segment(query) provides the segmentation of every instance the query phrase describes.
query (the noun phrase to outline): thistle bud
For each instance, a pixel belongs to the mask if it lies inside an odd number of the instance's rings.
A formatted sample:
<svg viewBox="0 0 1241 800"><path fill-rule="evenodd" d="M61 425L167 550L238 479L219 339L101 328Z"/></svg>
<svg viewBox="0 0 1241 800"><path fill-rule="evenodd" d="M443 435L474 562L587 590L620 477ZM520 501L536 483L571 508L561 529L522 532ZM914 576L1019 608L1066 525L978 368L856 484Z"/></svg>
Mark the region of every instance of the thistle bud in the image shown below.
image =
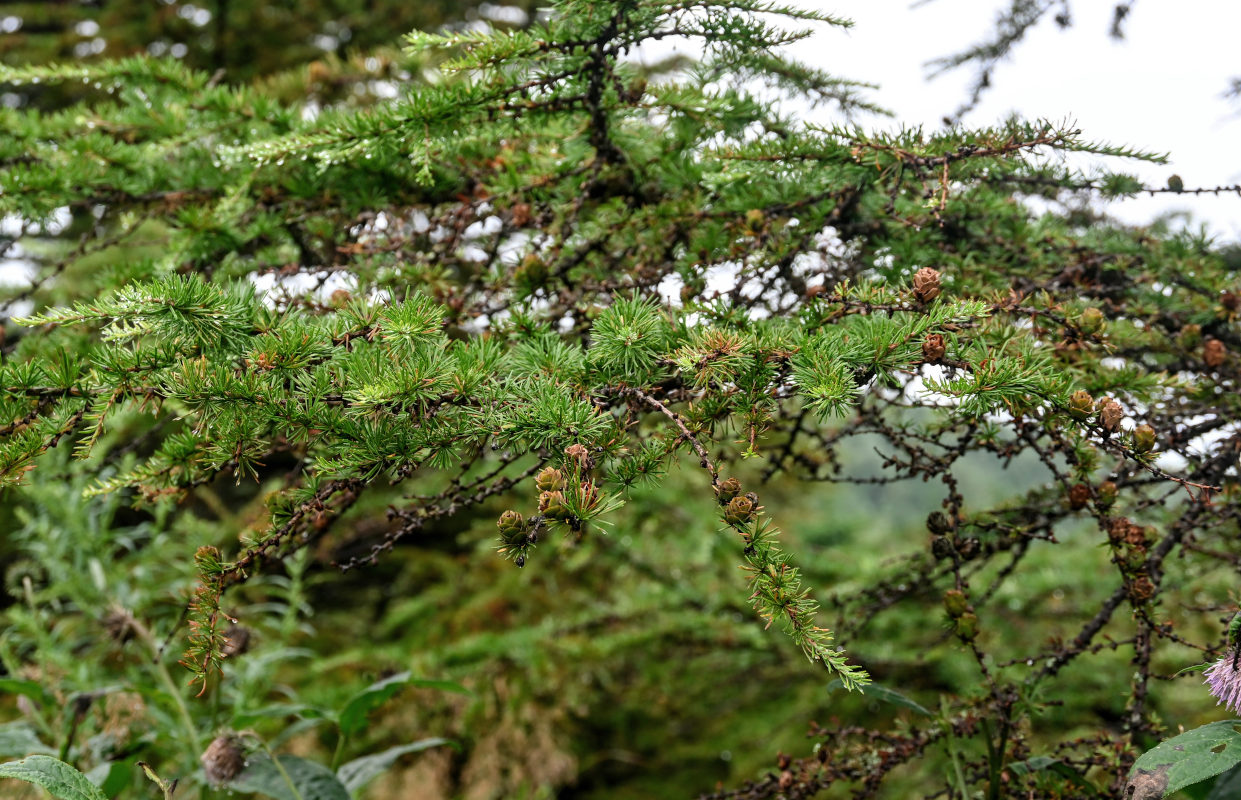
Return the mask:
<svg viewBox="0 0 1241 800"><path fill-rule="evenodd" d="M750 520L753 515L755 507L755 503L748 497L744 496L739 496L734 498L726 505L724 513L724 518L727 523L734 526L744 524Z"/></svg>
<svg viewBox="0 0 1241 800"><path fill-rule="evenodd" d="M103 628L109 637L118 644L123 644L132 639L136 631L136 620L130 611L121 607L113 607L102 619Z"/></svg>
<svg viewBox="0 0 1241 800"><path fill-rule="evenodd" d="M1099 423L1104 430L1108 432L1114 432L1119 429L1120 423L1124 415L1123 407L1116 401L1110 398L1103 398L1099 404Z"/></svg>
<svg viewBox="0 0 1241 800"><path fill-rule="evenodd" d="M1205 341L1203 348L1203 360L1207 367L1213 369L1217 368L1223 364L1227 355L1227 351L1223 342L1218 339L1210 338Z"/></svg>
<svg viewBox="0 0 1241 800"><path fill-rule="evenodd" d="M1070 413L1075 419L1083 420L1089 417L1094 409L1094 399L1086 390L1077 390L1070 396L1068 405Z"/></svg>
<svg viewBox="0 0 1241 800"><path fill-rule="evenodd" d="M1084 483L1076 483L1070 489L1068 495L1068 504L1070 509L1075 510L1079 510L1085 507L1088 503L1091 497L1091 489Z"/></svg>
<svg viewBox="0 0 1241 800"><path fill-rule="evenodd" d="M1077 323L1080 330L1085 333L1092 334L1097 332L1102 329L1105 317L1103 313L1100 309L1093 307L1088 307L1079 315Z"/></svg>
<svg viewBox="0 0 1241 800"><path fill-rule="evenodd" d="M206 778L211 785L217 788L230 782L239 775L246 765L245 756L238 736L229 732L215 738L200 758Z"/></svg>
<svg viewBox="0 0 1241 800"><path fill-rule="evenodd" d="M228 658L234 658L247 652L250 648L253 636L250 629L236 622L223 631L224 641L220 651L222 656Z"/></svg>
<svg viewBox="0 0 1241 800"><path fill-rule="evenodd" d="M914 274L912 281L913 294L919 302L929 303L941 294L941 275L939 271L929 267L923 267Z"/></svg>
<svg viewBox="0 0 1241 800"><path fill-rule="evenodd" d="M549 466L540 471L536 477L535 484L537 489L541 492L555 491L563 489L565 485L565 479L563 474L560 470Z"/></svg>
<svg viewBox="0 0 1241 800"><path fill-rule="evenodd" d="M1148 424L1144 424L1137 426L1133 432L1133 446L1134 450L1140 453L1145 453L1150 451L1155 446L1156 438L1156 431Z"/></svg>
<svg viewBox="0 0 1241 800"><path fill-rule="evenodd" d="M738 479L733 476L717 483L714 490L721 505L725 505L741 493L741 485Z"/></svg>
<svg viewBox="0 0 1241 800"><path fill-rule="evenodd" d="M970 606L963 592L956 589L945 591L943 598L943 605L949 617L955 620L958 619L970 611Z"/></svg>
<svg viewBox="0 0 1241 800"><path fill-rule="evenodd" d="M944 337L939 334L929 334L922 340L922 350L924 361L931 363L939 362L944 356L946 352L946 347Z"/></svg>

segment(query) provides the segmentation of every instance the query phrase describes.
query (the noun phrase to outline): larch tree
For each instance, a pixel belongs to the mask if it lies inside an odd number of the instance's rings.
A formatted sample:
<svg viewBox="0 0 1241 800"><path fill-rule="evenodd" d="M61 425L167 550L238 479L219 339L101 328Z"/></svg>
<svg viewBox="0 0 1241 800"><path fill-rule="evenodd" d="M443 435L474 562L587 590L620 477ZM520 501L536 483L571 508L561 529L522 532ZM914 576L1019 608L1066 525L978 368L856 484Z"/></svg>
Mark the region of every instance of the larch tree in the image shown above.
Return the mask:
<svg viewBox="0 0 1241 800"><path fill-rule="evenodd" d="M936 754L947 767L916 784L928 795L1006 797L1160 796L1232 768L1241 750L1213 727L1173 758L1139 757L1180 722L1158 700L1179 667L1212 660L1215 688L1237 702L1226 622L1236 609L1239 284L1219 246L1202 235L1115 223L1101 203L1152 190L1124 172L1125 160L1161 161L1162 155L1095 141L1067 123L1012 120L992 128L898 129L880 120L864 85L785 58L780 47L848 24L829 14L753 0L562 0L524 27L409 33L401 59L419 69L376 76L370 102L323 102L155 57L0 67L0 82L15 91L62 86L69 103L0 109L0 213L36 265L29 283L0 289L5 336L0 364L0 492L19 500L58 454L71 450L86 498L114 497L177 525L212 486L241 484L266 493L266 512L177 555L198 572L183 633L168 619L157 635L122 607L80 608L122 636L179 641L189 693L172 706L189 750L206 743L193 709L226 691L238 640L229 597L354 529L335 566L363 574L446 520L485 508L494 520L492 554L524 577L555 569L585 541L626 529L631 493L678 473L716 508L718 533L740 568L729 591L774 648L782 631L805 657L798 680L842 687L897 709L877 718L863 704L812 730L805 750L708 797L808 797L840 788L871 797ZM874 583L814 586L764 481L890 486L910 480L938 485L942 503ZM960 465L980 455L1029 464L1041 477L998 502L971 494ZM1060 726L1081 682L1103 681L1122 697L1094 728ZM1061 549L1098 565L1088 586L1069 586L1071 609L1053 599L1045 570ZM946 645L964 659L960 679L915 680L924 649ZM639 59L644 47L675 36L698 42L700 58L654 67ZM241 769L232 732L208 749L206 780L227 785ZM1041 639L1002 636L1027 615L1054 616L1054 633ZM807 104L836 108L841 124L813 126L786 109ZM878 444L878 470L859 470L842 458L855 443ZM173 757L150 773L171 797L167 775L188 769ZM270 760L289 787L319 784ZM33 649L0 651L14 675ZM1101 157L1087 173L1064 153ZM847 563L862 556L845 547L826 556ZM263 792L253 774L234 788Z"/></svg>

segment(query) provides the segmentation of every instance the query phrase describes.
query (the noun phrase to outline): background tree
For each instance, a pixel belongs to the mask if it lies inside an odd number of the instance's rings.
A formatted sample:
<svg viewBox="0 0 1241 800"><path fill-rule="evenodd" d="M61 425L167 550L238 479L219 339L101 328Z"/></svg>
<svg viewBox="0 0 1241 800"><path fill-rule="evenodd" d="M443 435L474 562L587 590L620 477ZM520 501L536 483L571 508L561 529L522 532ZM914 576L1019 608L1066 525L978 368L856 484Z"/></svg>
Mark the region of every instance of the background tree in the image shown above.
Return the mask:
<svg viewBox="0 0 1241 800"><path fill-rule="evenodd" d="M778 46L844 23L823 14L750 2L565 2L524 30L412 33L403 57L436 70L384 102L317 104L158 59L3 68L0 80L15 86L75 84L83 94L64 110L7 109L0 205L28 252L43 251L31 284L11 289L0 383L0 476L13 502L10 624L0 655L24 718L5 729L16 755L50 751L114 793L140 782L139 757L160 779L273 794L328 783L363 792L358 774L425 750L410 780L446 795L677 793L729 780L713 797L965 794L1074 797L1121 791L1135 759L1173 723L1191 725L1213 711L1204 689L1154 682L1228 647L1223 624L1234 612L1237 288L1227 261L1201 236L1121 227L1087 205L1037 212L1025 197L1124 196L1147 188L1118 170L1085 176L1046 156L1060 151L1159 160L1039 121L932 134L807 126L780 111L773 95L868 111L863 86L779 57ZM633 60L642 44L675 36L703 41L704 58L669 75ZM365 717L399 690L419 688L419 719ZM189 692L179 692L169 654L186 618ZM325 763L265 756L292 742ZM68 208L86 221L72 242L59 235ZM310 605L321 609L313 637L303 628Z"/></svg>

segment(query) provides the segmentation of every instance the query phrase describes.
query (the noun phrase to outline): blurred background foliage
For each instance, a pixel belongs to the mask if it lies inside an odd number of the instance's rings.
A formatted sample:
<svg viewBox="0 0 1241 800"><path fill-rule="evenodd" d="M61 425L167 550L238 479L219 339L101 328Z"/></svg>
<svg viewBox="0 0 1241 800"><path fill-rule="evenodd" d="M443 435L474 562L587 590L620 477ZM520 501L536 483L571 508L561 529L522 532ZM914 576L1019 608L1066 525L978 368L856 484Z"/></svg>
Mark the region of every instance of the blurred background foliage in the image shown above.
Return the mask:
<svg viewBox="0 0 1241 800"><path fill-rule="evenodd" d="M836 690L781 637L765 636L744 602L732 541L720 534L702 477L688 465L657 488L636 490L610 530L558 545L563 551L521 571L494 555L496 515L518 501L508 497L434 524L373 566L336 576L329 563L351 557L351 535L369 540L400 492L370 492L337 527L339 535L230 595L241 644L211 705L182 700L185 676L160 653L180 651L181 617L195 580L190 555L202 544L227 544L264 515L265 484L224 481L198 488L182 505L132 508L124 496L83 499L88 476L123 470L125 458L150 451L148 418L136 414L108 434L126 445L107 449L112 464L70 461L68 441L60 445L60 461L36 470L27 491L0 496L0 564L0 758L27 754L34 735L87 768L104 769L115 797L155 796L134 765L143 759L192 784L199 753L217 728L254 729L274 747L337 762L403 742L440 735L460 744L409 755L371 785L368 796L423 798L673 798L741 781L776 767L778 752L805 754L810 721L862 720L872 728L897 727L918 708ZM406 30L452 25L523 25L534 11L534 2L497 4L442 0L307 0L295 3L120 0L0 2L0 58L10 65L166 53L233 83L262 82L284 97L303 95L320 104L371 102L388 70L416 80L418 65L404 62L393 44ZM830 625L852 635L866 627L868 666L893 678L914 703L934 704L937 694L963 692L977 680L973 660L954 646L935 597L859 620L835 600L881 581L927 551L926 516L940 507L943 489L927 484L805 486L776 476L763 491L814 586L832 588L823 600ZM1108 554L1091 535L1057 529L1061 544L1033 543L1020 588L1005 584L995 605L1007 612L1006 625L985 632L995 653L1073 629L1104 593L1091 579L1108 565ZM1129 655L1115 651L1110 668L1073 664L1063 682L1091 695L1044 711L1038 723L1057 733L1119 727L1124 700L1110 676L1124 673ZM963 494L980 507L995 507L1050 478L1040 463L978 455L959 464ZM345 740L315 709L336 708L366 685L404 670L467 689L408 688L372 714L368 727ZM1228 595L1226 574L1179 575L1168 565L1184 632L1193 628L1192 606ZM942 748L898 772L886 791L894 798L920 784L920 773L947 770L952 753ZM883 442L857 436L845 458L846 474L877 474ZM4 93L3 103L55 109L72 101L67 86ZM1193 684L1181 682L1159 695L1189 727L1188 707L1213 712ZM75 239L72 220L47 243L62 249ZM289 465L267 463L264 472L275 482ZM142 257L138 247L109 260ZM1170 674L1185 664L1156 664Z"/></svg>

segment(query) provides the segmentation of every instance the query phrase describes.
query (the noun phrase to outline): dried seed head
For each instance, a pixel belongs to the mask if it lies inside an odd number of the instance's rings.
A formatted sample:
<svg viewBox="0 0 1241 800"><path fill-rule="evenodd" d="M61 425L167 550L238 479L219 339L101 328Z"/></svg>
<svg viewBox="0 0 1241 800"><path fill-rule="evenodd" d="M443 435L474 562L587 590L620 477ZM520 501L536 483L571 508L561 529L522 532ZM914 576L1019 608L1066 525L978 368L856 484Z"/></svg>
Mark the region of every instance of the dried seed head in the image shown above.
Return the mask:
<svg viewBox="0 0 1241 800"><path fill-rule="evenodd" d="M228 732L214 739L200 758L208 782L217 788L232 781L246 766L245 756L239 736Z"/></svg>
<svg viewBox="0 0 1241 800"><path fill-rule="evenodd" d="M941 275L939 271L929 267L923 267L914 274L912 281L912 286L915 297L919 302L929 303L941 294Z"/></svg>
<svg viewBox="0 0 1241 800"><path fill-rule="evenodd" d="M931 363L939 362L944 356L946 352L946 344L943 336L939 334L930 334L923 338L922 346L922 350L924 361Z"/></svg>

